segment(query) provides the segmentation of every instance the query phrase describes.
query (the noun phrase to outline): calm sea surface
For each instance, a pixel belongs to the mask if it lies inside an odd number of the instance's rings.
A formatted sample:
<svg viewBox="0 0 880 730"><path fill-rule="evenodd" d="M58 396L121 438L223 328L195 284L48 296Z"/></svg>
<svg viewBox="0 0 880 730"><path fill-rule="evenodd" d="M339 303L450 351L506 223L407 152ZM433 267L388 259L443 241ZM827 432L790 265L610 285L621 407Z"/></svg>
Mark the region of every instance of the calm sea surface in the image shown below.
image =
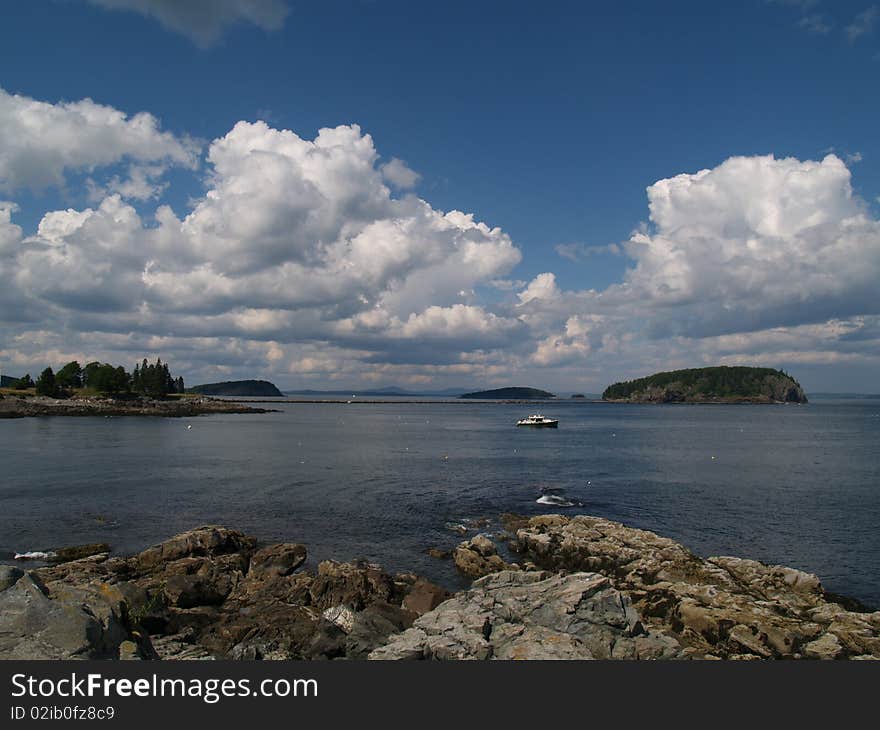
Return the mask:
<svg viewBox="0 0 880 730"><path fill-rule="evenodd" d="M560 419L560 429L516 429L514 423L535 406L478 403L278 404L281 414L223 415L186 419L118 418L35 418L0 421L0 559L7 560L16 552L98 541L110 542L116 552L130 553L202 523L223 523L269 541L286 540L307 543L311 560L367 558L393 570L410 569L453 587L460 585L449 563L422 554L427 547L451 548L463 538L450 528L471 518L496 517L501 513L592 513L677 539L700 555L733 555L789 565L817 573L827 588L880 608L880 398L866 399L818 399L806 406L651 406L566 402L540 405L545 415ZM576 505L567 508L537 503L544 489Z"/></svg>

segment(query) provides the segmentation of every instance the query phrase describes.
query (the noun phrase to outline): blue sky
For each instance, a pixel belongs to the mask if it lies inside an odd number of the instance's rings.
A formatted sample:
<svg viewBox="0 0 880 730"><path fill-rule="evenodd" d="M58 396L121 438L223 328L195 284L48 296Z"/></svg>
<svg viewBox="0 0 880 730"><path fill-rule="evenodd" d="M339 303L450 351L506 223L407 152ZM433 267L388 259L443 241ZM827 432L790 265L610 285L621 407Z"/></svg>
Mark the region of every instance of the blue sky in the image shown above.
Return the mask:
<svg viewBox="0 0 880 730"><path fill-rule="evenodd" d="M0 188L0 199L16 205L8 224L20 226L3 270L37 314L27 323L13 313L0 333L0 366L13 371L65 356L132 359L157 352L177 363L189 380L260 373L290 387L390 383L444 386L520 382L557 388L599 390L612 380L676 366L748 362L786 367L812 389L870 388L878 362L878 313L862 275L878 266L877 239L880 187L877 75L880 68L880 10L869 2L801 1L557 3L284 2L280 0L206 3L186 14L164 0L36 0L7 5L0 31L0 87L10 96L56 105L85 99L131 116L143 111L193 155L187 162L179 149L150 155L126 141L110 156L58 153L53 183L36 174L43 156L20 157ZM324 127L356 125L373 139L376 170L396 157L419 176L417 184L396 186L386 177L392 203L416 195L436 213L459 210L500 231L517 253L495 251L488 237L479 275L449 282L454 261L434 276L445 283L431 293L410 274L441 255L423 246L457 247L458 227L444 243L428 244L410 229L406 256L360 291L361 306L322 291L318 302L253 300L228 293L244 274L211 257L234 250L263 251L265 271L284 262L284 242L243 231L232 248L209 246L202 220L185 221L209 190L240 189L242 170L228 166L219 175L209 150L240 121L261 121L311 142ZM159 226L152 215L167 204L188 238L167 246L196 251L190 271L164 271L140 297L100 296L101 281L61 297L22 269L65 246L71 262L97 233L45 242L36 233L48 211L100 211L101 199L115 192L107 180L126 178L133 161L163 166L150 174L161 193L119 199L140 217L137 234L115 235L112 255L158 243L134 240ZM689 219L690 202L676 197L665 228L650 217L646 189L660 181L712 169L712 190L727 195L713 221ZM217 276L213 304L172 306L189 273L209 267ZM811 178L809 201L821 226L767 228L802 191L798 177ZM760 279L767 264L804 281L804 291ZM415 214L396 205L377 219L397 222ZM751 212L768 195L779 204L758 221ZM255 329L229 324L244 315L270 323ZM68 283L78 278L55 259L50 271ZM196 316L226 316L199 332ZM730 159L765 160L755 167L724 166ZM289 271L269 289L298 286ZM830 245L860 264L838 265ZM631 238L645 224L646 248ZM135 263L142 274L153 255ZM449 298L460 282L461 302ZM688 268L671 272L670 260Z"/></svg>

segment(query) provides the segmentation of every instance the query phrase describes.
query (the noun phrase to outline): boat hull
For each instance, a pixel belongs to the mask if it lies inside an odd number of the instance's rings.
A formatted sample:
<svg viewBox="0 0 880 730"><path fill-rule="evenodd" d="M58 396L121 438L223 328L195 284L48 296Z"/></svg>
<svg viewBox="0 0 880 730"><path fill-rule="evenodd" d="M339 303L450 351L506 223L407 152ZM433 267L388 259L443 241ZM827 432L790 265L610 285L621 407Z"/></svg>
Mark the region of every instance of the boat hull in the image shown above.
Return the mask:
<svg viewBox="0 0 880 730"><path fill-rule="evenodd" d="M554 421L546 423L517 423L517 427L542 428L558 428L558 421Z"/></svg>

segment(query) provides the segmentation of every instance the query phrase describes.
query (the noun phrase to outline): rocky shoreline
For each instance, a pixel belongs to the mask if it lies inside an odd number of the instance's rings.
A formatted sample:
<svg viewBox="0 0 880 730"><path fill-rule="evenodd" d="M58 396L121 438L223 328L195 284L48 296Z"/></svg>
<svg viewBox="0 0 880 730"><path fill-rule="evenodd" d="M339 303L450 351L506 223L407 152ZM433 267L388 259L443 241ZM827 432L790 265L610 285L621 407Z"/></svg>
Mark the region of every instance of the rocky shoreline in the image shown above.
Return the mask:
<svg viewBox="0 0 880 730"><path fill-rule="evenodd" d="M255 539L225 527L207 526L186 532L130 557L112 557L106 552L32 570L0 565L0 659L489 659L880 659L880 613L826 593L815 575L734 557L700 558L670 539L595 517L547 515L529 519L506 515L502 535L479 535L460 544L451 557L462 574L475 578L471 587L452 595L442 587L411 573L389 574L371 563L324 561L306 570L307 549L296 542L261 546ZM509 562L498 553L497 539L506 541L517 561Z"/></svg>
<svg viewBox="0 0 880 730"><path fill-rule="evenodd" d="M27 397L5 396L0 399L0 418L17 418L51 416L98 417L135 416L162 417L187 417L213 414L234 413L263 413L276 412L271 409L257 408L232 401L222 401L206 397L165 399L161 400L140 397L128 399L116 399L99 397L60 399L44 397Z"/></svg>

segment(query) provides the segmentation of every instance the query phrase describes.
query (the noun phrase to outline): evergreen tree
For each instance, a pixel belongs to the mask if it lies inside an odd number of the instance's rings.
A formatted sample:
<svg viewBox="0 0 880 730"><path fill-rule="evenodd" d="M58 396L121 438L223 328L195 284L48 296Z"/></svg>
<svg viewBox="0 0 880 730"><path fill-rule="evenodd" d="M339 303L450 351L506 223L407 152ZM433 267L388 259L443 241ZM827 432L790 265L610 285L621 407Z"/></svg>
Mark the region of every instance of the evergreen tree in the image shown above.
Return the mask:
<svg viewBox="0 0 880 730"><path fill-rule="evenodd" d="M62 388L78 388L82 386L82 369L77 361L71 361L61 368L55 376L55 380L57 385Z"/></svg>
<svg viewBox="0 0 880 730"><path fill-rule="evenodd" d="M101 365L96 360L87 364L82 371L82 382L85 387L94 388L98 387L95 382L95 378Z"/></svg>
<svg viewBox="0 0 880 730"><path fill-rule="evenodd" d="M110 378L112 393L117 394L130 392L131 384L130 377L123 366L118 366L113 372Z"/></svg>
<svg viewBox="0 0 880 730"><path fill-rule="evenodd" d="M53 397L57 394L57 388L55 375L51 367L47 367L41 374L35 384L37 396L38 395Z"/></svg>
<svg viewBox="0 0 880 730"><path fill-rule="evenodd" d="M24 390L34 386L34 384L29 373L26 374L15 383L14 388L20 390Z"/></svg>

